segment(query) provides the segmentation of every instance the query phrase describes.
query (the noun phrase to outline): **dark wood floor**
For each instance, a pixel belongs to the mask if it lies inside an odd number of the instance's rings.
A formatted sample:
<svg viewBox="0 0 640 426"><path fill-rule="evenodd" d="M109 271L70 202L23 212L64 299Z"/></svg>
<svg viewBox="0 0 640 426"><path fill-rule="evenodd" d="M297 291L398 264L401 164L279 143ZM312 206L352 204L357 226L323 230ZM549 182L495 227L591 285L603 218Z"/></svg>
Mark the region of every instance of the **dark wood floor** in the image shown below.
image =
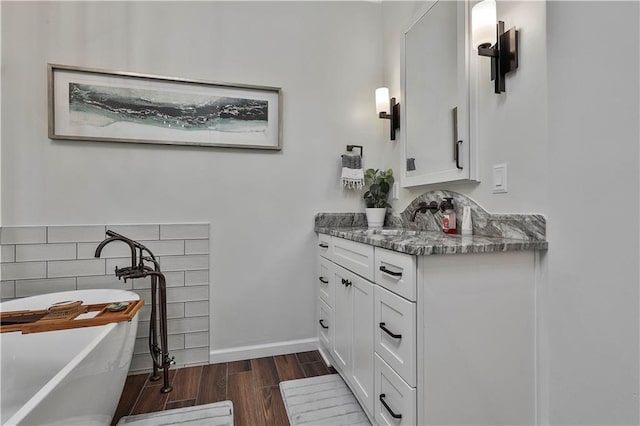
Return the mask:
<svg viewBox="0 0 640 426"><path fill-rule="evenodd" d="M307 352L255 359L170 370L170 377L173 387L172 393L164 394L160 393L162 380L154 382L148 380L149 374L132 375L128 377L112 423L116 424L121 417L132 414L138 414L204 404L226 400L232 400L234 407L234 425L239 426L256 426L289 425L278 384L283 381L335 373L334 368L327 368L317 351Z"/></svg>

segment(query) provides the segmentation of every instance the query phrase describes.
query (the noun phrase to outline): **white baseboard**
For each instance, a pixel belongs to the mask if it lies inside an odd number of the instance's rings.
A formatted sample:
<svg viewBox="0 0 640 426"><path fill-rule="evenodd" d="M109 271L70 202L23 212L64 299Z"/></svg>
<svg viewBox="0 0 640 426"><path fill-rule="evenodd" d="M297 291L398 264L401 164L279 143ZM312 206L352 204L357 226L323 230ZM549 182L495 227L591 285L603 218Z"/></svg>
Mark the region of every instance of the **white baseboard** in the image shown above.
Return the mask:
<svg viewBox="0 0 640 426"><path fill-rule="evenodd" d="M218 350L214 350L210 351L210 363L216 363L229 362L278 355L315 350L319 349L319 343L318 338L305 339L272 343L259 345L244 346Z"/></svg>
<svg viewBox="0 0 640 426"><path fill-rule="evenodd" d="M331 359L325 352L325 350L323 346L321 344L318 350L323 360L327 367L331 367L332 366Z"/></svg>

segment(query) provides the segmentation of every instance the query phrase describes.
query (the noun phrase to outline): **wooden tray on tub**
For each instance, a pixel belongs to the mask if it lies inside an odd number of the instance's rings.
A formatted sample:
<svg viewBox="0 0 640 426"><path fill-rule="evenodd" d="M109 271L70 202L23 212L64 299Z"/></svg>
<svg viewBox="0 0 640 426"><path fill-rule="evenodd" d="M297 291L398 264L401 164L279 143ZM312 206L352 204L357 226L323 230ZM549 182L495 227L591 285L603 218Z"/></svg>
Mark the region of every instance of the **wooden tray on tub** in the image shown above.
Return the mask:
<svg viewBox="0 0 640 426"><path fill-rule="evenodd" d="M115 322L130 321L144 304L144 300L131 300L129 301L82 305L82 301L73 301L63 302L44 310L28 310L0 312L0 333L20 331L24 334L106 325ZM94 317L75 319L80 315L90 312L98 312ZM112 310L117 308L116 304L127 304L118 310Z"/></svg>

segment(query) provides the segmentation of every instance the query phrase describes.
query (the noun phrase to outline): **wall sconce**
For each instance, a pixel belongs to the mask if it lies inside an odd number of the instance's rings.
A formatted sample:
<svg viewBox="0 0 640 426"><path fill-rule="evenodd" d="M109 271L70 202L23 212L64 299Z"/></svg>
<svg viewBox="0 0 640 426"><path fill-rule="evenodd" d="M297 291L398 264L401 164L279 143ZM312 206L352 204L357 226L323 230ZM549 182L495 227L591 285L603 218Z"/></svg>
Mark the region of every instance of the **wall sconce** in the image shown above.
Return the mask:
<svg viewBox="0 0 640 426"><path fill-rule="evenodd" d="M494 0L483 0L475 5L472 9L472 28L473 44L478 48L478 55L483 56L491 57L491 79L495 81L495 93L505 92L505 75L510 72L518 68L518 31L513 27L506 32L504 30L504 22L499 20L496 26L496 4Z"/></svg>
<svg viewBox="0 0 640 426"><path fill-rule="evenodd" d="M375 90L376 102L376 108L379 118L384 119L390 119L390 139L395 140L396 129L400 129L400 104L396 102L396 98L389 98L389 88L383 87Z"/></svg>

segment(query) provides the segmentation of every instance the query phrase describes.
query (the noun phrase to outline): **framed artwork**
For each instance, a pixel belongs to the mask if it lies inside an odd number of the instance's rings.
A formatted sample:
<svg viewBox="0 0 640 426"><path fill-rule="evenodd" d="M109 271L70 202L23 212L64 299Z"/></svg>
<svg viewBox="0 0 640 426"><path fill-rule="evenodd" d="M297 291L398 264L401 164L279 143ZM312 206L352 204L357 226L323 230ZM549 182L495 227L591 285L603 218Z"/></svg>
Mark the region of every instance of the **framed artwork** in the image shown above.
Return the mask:
<svg viewBox="0 0 640 426"><path fill-rule="evenodd" d="M281 127L282 100L280 88L238 84L218 83L133 73L48 64L49 138L54 139L184 145L280 150L282 146Z"/></svg>

